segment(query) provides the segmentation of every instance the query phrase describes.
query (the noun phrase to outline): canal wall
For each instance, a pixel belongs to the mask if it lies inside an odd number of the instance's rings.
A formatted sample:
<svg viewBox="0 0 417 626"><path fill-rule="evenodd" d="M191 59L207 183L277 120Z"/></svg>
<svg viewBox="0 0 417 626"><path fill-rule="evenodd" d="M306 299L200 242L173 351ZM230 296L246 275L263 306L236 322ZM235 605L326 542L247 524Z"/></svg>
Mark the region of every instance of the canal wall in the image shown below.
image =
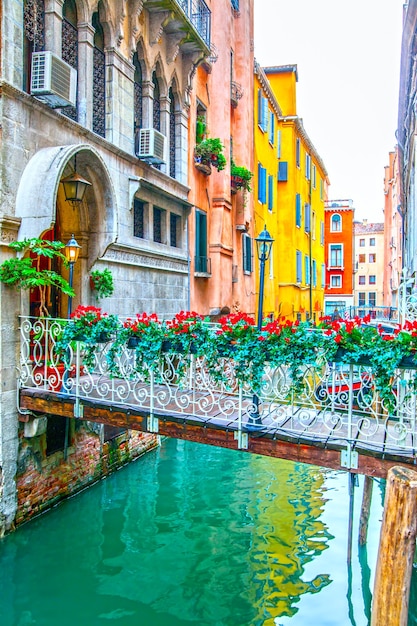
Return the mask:
<svg viewBox="0 0 417 626"><path fill-rule="evenodd" d="M159 436L152 434L142 433L138 431L108 429L104 426L82 421L64 420L58 416L43 416L19 426L19 450L16 479L17 499L17 508L15 522L16 527L51 508L61 501L75 494L159 445ZM53 429L58 433L66 431L69 443L68 447L59 444L60 436L56 437L59 450L48 449L48 431L50 443L52 438L51 433Z"/></svg>

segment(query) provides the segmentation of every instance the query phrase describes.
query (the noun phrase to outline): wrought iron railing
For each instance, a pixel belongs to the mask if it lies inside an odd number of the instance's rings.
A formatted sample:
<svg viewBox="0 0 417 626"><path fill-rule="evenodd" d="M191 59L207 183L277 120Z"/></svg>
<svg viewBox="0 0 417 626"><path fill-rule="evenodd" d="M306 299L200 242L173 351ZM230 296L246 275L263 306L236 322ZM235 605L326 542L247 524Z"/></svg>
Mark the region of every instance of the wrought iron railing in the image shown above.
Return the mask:
<svg viewBox="0 0 417 626"><path fill-rule="evenodd" d="M210 47L211 29L211 12L204 0L175 0L178 5L182 10L203 41Z"/></svg>
<svg viewBox="0 0 417 626"><path fill-rule="evenodd" d="M75 417L81 417L80 406L84 400L105 401L107 405L133 405L149 411L149 430L157 433L158 415L162 414L182 417L234 429L241 449L247 445L247 431L255 427L261 433L270 433L297 441L339 446L346 455L345 467L354 467L356 451L362 447L368 451L417 458L417 435L416 414L417 382L415 369L399 368L390 383L392 399L389 409L375 389L373 374L370 367L327 362L325 353L318 354L314 365L302 366L298 386L293 379L290 366L270 367L266 361L260 390L254 389L247 383L240 385L232 359L219 358L218 367L224 375L219 379L208 369L205 357L169 353L163 354L156 368L138 367L138 354L126 345L117 349L116 362L109 359L112 343L96 344L92 365L86 366L85 356L88 345L75 341L69 346L64 360L56 351L56 344L66 320L21 317L21 351L19 373L20 388L43 389L53 393L70 394L75 400Z"/></svg>

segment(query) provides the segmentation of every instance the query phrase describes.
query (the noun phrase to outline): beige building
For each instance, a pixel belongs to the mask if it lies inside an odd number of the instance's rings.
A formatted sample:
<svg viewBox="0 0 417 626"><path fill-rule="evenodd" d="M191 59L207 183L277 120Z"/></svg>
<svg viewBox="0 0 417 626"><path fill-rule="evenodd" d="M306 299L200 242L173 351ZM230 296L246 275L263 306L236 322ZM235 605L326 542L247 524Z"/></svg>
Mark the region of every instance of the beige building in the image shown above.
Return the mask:
<svg viewBox="0 0 417 626"><path fill-rule="evenodd" d="M384 223L370 223L366 220L354 223L354 243L355 257L354 298L355 314L362 316L371 311L371 315L376 315L376 307L382 307L384 302L383 299L383 279L385 263L384 260Z"/></svg>

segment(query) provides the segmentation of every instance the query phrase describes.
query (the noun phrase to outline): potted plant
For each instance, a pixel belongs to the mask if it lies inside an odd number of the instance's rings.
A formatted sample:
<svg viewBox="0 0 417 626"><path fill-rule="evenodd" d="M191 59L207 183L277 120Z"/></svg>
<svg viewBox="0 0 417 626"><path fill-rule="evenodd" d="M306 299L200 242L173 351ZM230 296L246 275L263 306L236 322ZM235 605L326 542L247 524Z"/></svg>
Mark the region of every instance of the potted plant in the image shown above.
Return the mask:
<svg viewBox="0 0 417 626"><path fill-rule="evenodd" d="M211 169L211 165L219 171L223 170L226 165L226 159L223 152L224 148L219 138L207 138L196 144L194 151L194 160L197 168L200 164Z"/></svg>
<svg viewBox="0 0 417 626"><path fill-rule="evenodd" d="M73 346L74 342L79 341L85 344L85 350L83 356L84 364L90 369L94 362L94 355L97 348L97 344L109 342L121 329L122 325L117 315L104 313L99 307L79 305L72 314L70 319L65 325L61 335L56 344L57 352L64 356L64 360L68 366L68 348Z"/></svg>
<svg viewBox="0 0 417 626"><path fill-rule="evenodd" d="M22 255L31 253L33 257L14 258L5 260L0 266L0 281L8 285L15 286L20 289L29 290L38 288L40 301L39 310L40 317L49 317L49 312L46 304L48 288L54 287L70 297L74 296L75 292L66 280L56 271L42 267L42 259L58 259L64 266L68 266L68 262L62 250L66 246L61 242L32 238L20 241L10 242L9 247Z"/></svg>
<svg viewBox="0 0 417 626"><path fill-rule="evenodd" d="M236 191L242 188L251 193L251 188L250 183L253 177L253 173L244 166L237 166L232 159L231 166L231 183L232 191Z"/></svg>
<svg viewBox="0 0 417 626"><path fill-rule="evenodd" d="M166 321L165 332L165 344L167 351L171 351L183 354L194 354L198 356L204 356L210 347L210 342L212 334L208 323L208 319L194 311L180 311L170 320Z"/></svg>
<svg viewBox="0 0 417 626"><path fill-rule="evenodd" d="M114 291L114 286L113 277L111 272L107 267L103 270L93 270L90 275L90 285L93 291L95 291L98 300L112 295Z"/></svg>

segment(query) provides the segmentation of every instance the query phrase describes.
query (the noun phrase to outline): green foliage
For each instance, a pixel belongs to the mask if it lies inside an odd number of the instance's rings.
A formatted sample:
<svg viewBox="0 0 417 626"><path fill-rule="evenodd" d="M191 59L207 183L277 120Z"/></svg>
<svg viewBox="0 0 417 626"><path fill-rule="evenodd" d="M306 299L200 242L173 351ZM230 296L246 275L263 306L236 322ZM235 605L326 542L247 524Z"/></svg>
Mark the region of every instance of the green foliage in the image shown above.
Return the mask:
<svg viewBox="0 0 417 626"><path fill-rule="evenodd" d="M196 143L198 144L205 139L207 130L205 117L201 115L197 117L196 126Z"/></svg>
<svg viewBox="0 0 417 626"><path fill-rule="evenodd" d="M32 253L35 257L14 258L5 260L0 266L0 281L8 285L27 290L39 288L40 298L40 314L48 316L48 311L46 307L46 291L48 287L55 287L67 295L72 296L76 294L69 284L60 274L53 270L47 269L41 269L41 258L58 259L66 266L68 265L66 258L62 251L65 246L61 241L51 241L34 238L9 243L9 247L22 254Z"/></svg>
<svg viewBox="0 0 417 626"><path fill-rule="evenodd" d="M194 152L195 157L203 162L210 163L219 171L223 170L226 165L226 159L223 153L224 147L219 138L206 138L196 145Z"/></svg>
<svg viewBox="0 0 417 626"><path fill-rule="evenodd" d="M111 271L106 267L103 271L97 270L92 271L90 275L92 288L95 290L98 299L104 298L112 295L114 291L114 286L113 277Z"/></svg>
<svg viewBox="0 0 417 626"><path fill-rule="evenodd" d="M250 184L253 177L253 173L244 166L237 166L232 160L231 165L231 176L236 177L242 181L240 184L238 182L238 188L242 187L249 192L253 191L252 190Z"/></svg>

